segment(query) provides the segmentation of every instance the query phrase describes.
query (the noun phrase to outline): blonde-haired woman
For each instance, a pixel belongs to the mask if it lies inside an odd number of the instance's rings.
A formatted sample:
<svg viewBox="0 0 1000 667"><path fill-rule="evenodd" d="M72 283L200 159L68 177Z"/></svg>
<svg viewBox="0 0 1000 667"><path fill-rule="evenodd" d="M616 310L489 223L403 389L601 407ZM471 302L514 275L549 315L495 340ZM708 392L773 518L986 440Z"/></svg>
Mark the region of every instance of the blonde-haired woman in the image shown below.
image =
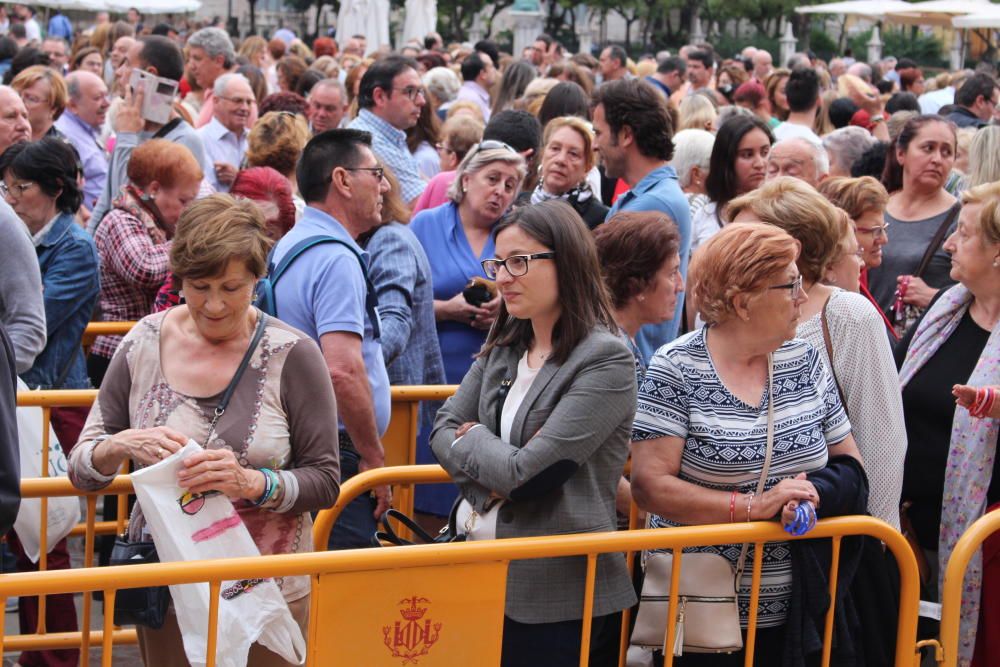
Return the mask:
<svg viewBox="0 0 1000 667"><path fill-rule="evenodd" d="M296 212L296 219L300 218L305 207L305 202L298 193L296 175L296 165L310 136L305 120L302 116L285 112L267 112L252 127L247 140L246 163L248 167L271 167L288 179L291 186Z"/></svg>
<svg viewBox="0 0 1000 667"><path fill-rule="evenodd" d="M728 225L701 246L690 264L689 277L705 327L672 342L655 353L640 389L632 442L632 493L640 508L650 512L653 527L767 520L780 516L784 525L792 523L799 504L809 503L820 517L856 511L864 481L856 445L834 382L813 346L795 339L802 304L808 299L798 267L799 243L780 228L760 222ZM791 553L786 542L765 544L757 621L756 650L752 665L781 665L785 650L785 627L793 594ZM747 567L738 583L742 627L746 627L753 567ZM690 550L721 555L735 567L742 548L733 544L697 547ZM744 664L742 651L712 664ZM753 563L755 546L750 546L745 563ZM769 425L773 423L773 444L768 443Z"/></svg>
<svg viewBox="0 0 1000 667"><path fill-rule="evenodd" d="M553 199L562 199L572 206L591 230L603 223L609 210L594 193L587 178L594 165L593 134L587 122L577 117L565 116L551 120L546 126L543 143L540 180L534 191L523 193L518 200L519 205L536 204Z"/></svg>
<svg viewBox="0 0 1000 667"><path fill-rule="evenodd" d="M35 65L22 70L10 83L10 87L18 93L25 105L32 131L31 141L37 141L46 136L61 137L61 133L55 128L55 122L65 109L68 98L67 84L59 73L47 66Z"/></svg>
<svg viewBox="0 0 1000 667"><path fill-rule="evenodd" d="M936 601L939 579L957 541L973 522L1000 502L1000 487L996 451L1000 420L978 418L964 408L955 409L954 385L996 385L1000 370L1000 183L977 186L964 193L957 227L943 245L951 257L951 278L959 284L944 290L930 305L928 310L896 348L906 426L910 441L905 463L903 497L915 538L933 572L921 599ZM1000 649L995 632L977 632L977 627L995 627L996 617L980 618L980 599L985 593L983 575L992 575L992 568L983 568L983 558L977 557L965 572L958 649L960 665L968 665L974 653L980 664L988 664Z"/></svg>
<svg viewBox="0 0 1000 667"><path fill-rule="evenodd" d="M966 186L970 189L982 185L1000 181L1000 126L987 126L976 131L969 148L969 167Z"/></svg>
<svg viewBox="0 0 1000 667"><path fill-rule="evenodd" d="M899 527L899 502L907 442L895 364L888 338L884 334L884 323L876 307L856 290L861 263L855 231L848 215L799 179L780 177L732 201L729 210L734 222L765 222L780 227L800 243L801 249L797 262L802 277L805 298L795 336L812 344L833 376L851 421L852 430L868 472L870 490L868 512L895 527Z"/></svg>
<svg viewBox="0 0 1000 667"><path fill-rule="evenodd" d="M695 129L713 131L714 126L718 113L716 105L706 95L694 94L684 98L679 107L680 120L678 130Z"/></svg>

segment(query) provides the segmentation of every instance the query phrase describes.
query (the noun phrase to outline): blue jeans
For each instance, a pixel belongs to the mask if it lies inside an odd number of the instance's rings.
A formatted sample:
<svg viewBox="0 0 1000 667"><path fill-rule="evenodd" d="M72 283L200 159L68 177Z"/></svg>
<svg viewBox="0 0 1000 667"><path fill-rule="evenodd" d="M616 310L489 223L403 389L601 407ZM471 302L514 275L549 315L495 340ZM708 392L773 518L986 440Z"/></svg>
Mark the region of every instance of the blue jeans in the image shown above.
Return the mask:
<svg viewBox="0 0 1000 667"><path fill-rule="evenodd" d="M372 547L372 539L377 529L377 525L374 515L376 500L367 493L353 500L346 506L334 525L328 543L328 550L337 550ZM341 481L344 482L357 474L360 457L354 449L340 448Z"/></svg>

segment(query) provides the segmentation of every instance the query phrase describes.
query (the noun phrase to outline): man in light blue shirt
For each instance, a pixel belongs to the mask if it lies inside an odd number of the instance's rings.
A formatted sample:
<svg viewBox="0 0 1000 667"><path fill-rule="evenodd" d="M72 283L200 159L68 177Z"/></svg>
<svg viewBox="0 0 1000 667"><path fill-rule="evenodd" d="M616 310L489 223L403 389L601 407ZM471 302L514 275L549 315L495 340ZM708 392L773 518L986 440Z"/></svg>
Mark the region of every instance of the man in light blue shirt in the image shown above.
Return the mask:
<svg viewBox="0 0 1000 667"><path fill-rule="evenodd" d="M68 101L66 109L55 122L55 126L73 146L80 158L84 179L84 205L92 210L105 187L109 165L108 155L100 141L100 132L110 105L107 87L99 76L85 70L77 70L67 76Z"/></svg>
<svg viewBox="0 0 1000 667"><path fill-rule="evenodd" d="M384 452L380 439L388 427L391 409L389 382L379 340L379 321L366 288L367 255L356 243L357 238L381 223L382 196L390 187L371 148L370 134L356 130L334 129L316 136L306 145L297 168L298 187L307 205L302 218L276 245L272 260L276 266L291 249L309 237L326 236L339 240L309 247L291 263L274 288L277 317L317 340L323 352L334 388L340 420L341 469L343 481L361 471L384 466ZM348 505L331 534L330 548L353 548L369 546L377 518L388 508L391 499L388 486L376 489L376 502L364 495Z"/></svg>
<svg viewBox="0 0 1000 667"><path fill-rule="evenodd" d="M369 132L372 136L372 149L381 162L392 169L399 182L403 198L411 207L423 192L427 182L420 176L418 165L406 142L406 130L417 124L422 108L427 104L426 93L419 75L416 61L399 56L391 56L379 60L370 66L362 78L357 99L360 109L358 116L349 124L350 128Z"/></svg>
<svg viewBox="0 0 1000 667"><path fill-rule="evenodd" d="M206 174L207 179L217 192L228 192L239 170L247 149L248 125L255 99L252 89L247 79L241 74L229 73L216 78L213 90L214 107L212 121L197 130L204 148L205 156L204 163L212 166Z"/></svg>
<svg viewBox="0 0 1000 667"><path fill-rule="evenodd" d="M692 233L688 203L679 185L676 172L667 163L673 156L672 127L666 99L647 82L636 80L618 80L603 85L594 92L593 124L595 133L595 146L608 178L621 178L632 188L620 196L609 212L607 220L611 220L618 211L656 211L667 214L676 224L680 237L681 274L686 278ZM636 342L647 363L658 348L676 338L683 315L683 299L679 299L673 318L663 323L643 326L639 332Z"/></svg>

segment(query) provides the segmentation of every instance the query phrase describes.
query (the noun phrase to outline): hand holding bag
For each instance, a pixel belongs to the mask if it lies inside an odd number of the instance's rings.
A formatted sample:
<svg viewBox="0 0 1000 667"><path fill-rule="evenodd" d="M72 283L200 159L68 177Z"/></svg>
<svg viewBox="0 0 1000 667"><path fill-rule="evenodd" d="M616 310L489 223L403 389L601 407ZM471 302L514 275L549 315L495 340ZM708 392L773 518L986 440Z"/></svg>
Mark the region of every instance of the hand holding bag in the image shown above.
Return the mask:
<svg viewBox="0 0 1000 667"><path fill-rule="evenodd" d="M682 559L673 654L680 657L684 651L692 653L729 653L741 650L743 645L737 594L750 544L743 543L735 571L728 559L718 554L708 553L685 553ZM672 552L657 552L648 555L644 564L645 575L635 624L630 642L634 646L667 651L664 642L668 619L673 556ZM755 496L763 493L770 465L773 447L774 398L773 393L773 357L768 355L768 409L765 457Z"/></svg>

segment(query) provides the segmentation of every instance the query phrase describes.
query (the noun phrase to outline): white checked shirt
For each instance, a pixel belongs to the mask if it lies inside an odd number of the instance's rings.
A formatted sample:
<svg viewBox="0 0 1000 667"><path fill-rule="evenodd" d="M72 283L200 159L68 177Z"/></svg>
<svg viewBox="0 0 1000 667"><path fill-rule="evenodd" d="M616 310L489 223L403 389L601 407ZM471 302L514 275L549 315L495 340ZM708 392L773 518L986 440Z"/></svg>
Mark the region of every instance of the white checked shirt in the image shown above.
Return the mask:
<svg viewBox="0 0 1000 667"><path fill-rule="evenodd" d="M404 201L409 202L420 196L428 183L420 175L417 161L407 148L406 133L366 109L362 109L354 120L350 123L349 128L366 131L372 133L372 149L378 159L392 170L399 182Z"/></svg>
<svg viewBox="0 0 1000 667"><path fill-rule="evenodd" d="M208 124L196 130L203 144L205 155L204 162L207 166L206 180L213 186L216 192L228 192L229 186L219 182L212 165L217 162L229 163L239 170L247 148L247 137L248 133L245 129L239 137L219 122L214 116Z"/></svg>

